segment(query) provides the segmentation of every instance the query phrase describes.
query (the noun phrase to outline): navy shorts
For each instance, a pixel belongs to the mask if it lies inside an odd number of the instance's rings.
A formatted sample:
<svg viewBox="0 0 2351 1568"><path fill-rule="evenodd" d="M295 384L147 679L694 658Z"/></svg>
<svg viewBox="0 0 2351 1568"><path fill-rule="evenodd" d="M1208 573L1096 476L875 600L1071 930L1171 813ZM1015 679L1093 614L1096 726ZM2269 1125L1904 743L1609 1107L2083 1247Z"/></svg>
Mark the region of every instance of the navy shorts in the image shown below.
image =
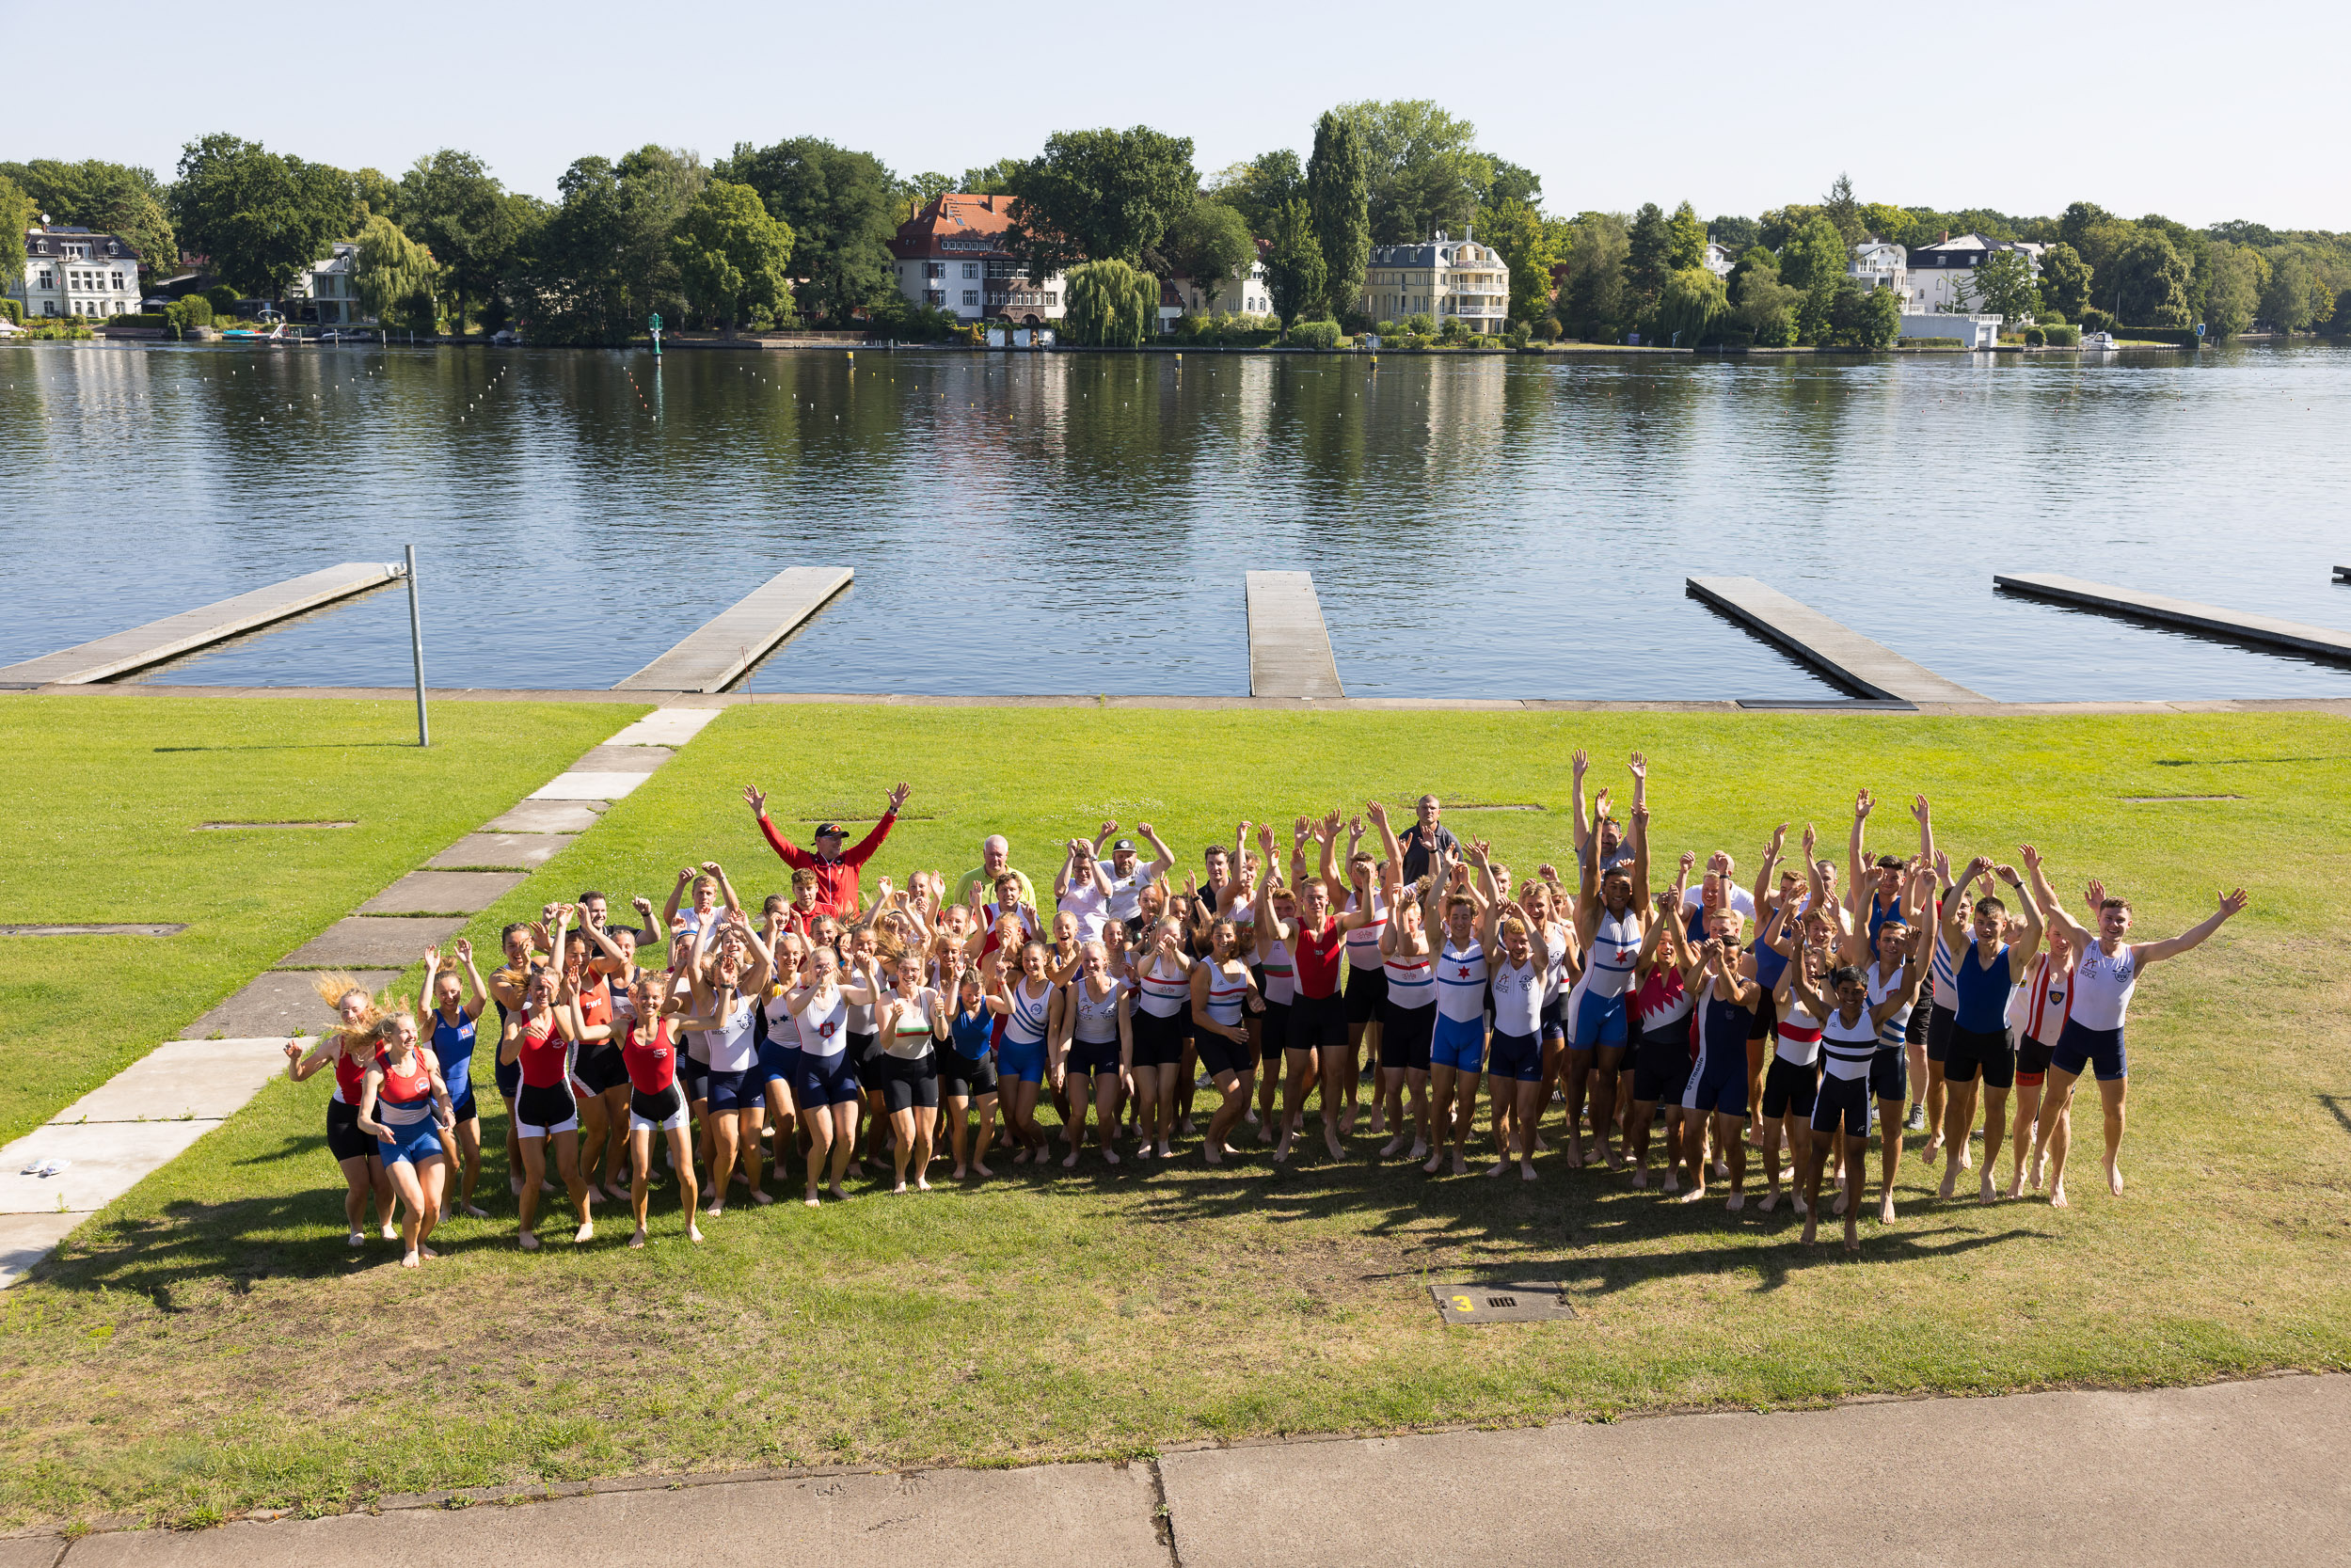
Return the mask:
<svg viewBox="0 0 2351 1568"><path fill-rule="evenodd" d="M1689 1045L1690 1019L1686 1014L1643 1033L1635 1059L1633 1098L1636 1101L1678 1103L1692 1071Z"/></svg>
<svg viewBox="0 0 2351 1568"><path fill-rule="evenodd" d="M2096 1079L2102 1083L2121 1080L2127 1076L2127 1058L2122 1029L2094 1030L2069 1019L2051 1052L2050 1068L2078 1076L2086 1067L2094 1067Z"/></svg>
<svg viewBox="0 0 2351 1568"><path fill-rule="evenodd" d="M1872 1095L1880 1101L1898 1104L1908 1101L1907 1059L1908 1052L1907 1043L1901 1046L1879 1046L1872 1058L1868 1076Z"/></svg>
<svg viewBox="0 0 2351 1568"><path fill-rule="evenodd" d="M1812 1114L1819 1086L1819 1072L1817 1067L1800 1065L1775 1053L1767 1066L1762 1093L1762 1115L1766 1119L1778 1118L1792 1113L1806 1117Z"/></svg>
<svg viewBox="0 0 2351 1568"><path fill-rule="evenodd" d="M1448 1066L1458 1072L1474 1075L1482 1071L1485 1043L1484 1019L1461 1020L1445 1017L1440 1014L1435 1019L1430 1053L1432 1064Z"/></svg>
<svg viewBox="0 0 2351 1568"><path fill-rule="evenodd" d="M1821 1082L1811 1114L1811 1127L1817 1132L1836 1132L1841 1128L1846 1137L1860 1139L1867 1135L1870 1114L1870 1083L1867 1076L1847 1079L1829 1076Z"/></svg>
<svg viewBox="0 0 2351 1568"><path fill-rule="evenodd" d="M1426 1071L1430 1065L1430 1050L1437 1011L1435 1003L1409 1008L1396 1006L1392 1002L1385 1008L1378 1065L1384 1069Z"/></svg>
<svg viewBox="0 0 2351 1568"><path fill-rule="evenodd" d="M1562 990L1548 999L1540 1008L1538 1032L1544 1039L1565 1039L1569 1033L1569 991Z"/></svg>
<svg viewBox="0 0 2351 1568"><path fill-rule="evenodd" d="M1946 1084L1973 1084L1979 1075L1987 1087L2009 1088L2014 1084L2015 1053L2006 1028L1978 1032L1953 1025L1948 1032L1948 1042L1945 1058Z"/></svg>
<svg viewBox="0 0 2351 1568"><path fill-rule="evenodd" d="M818 1055L802 1051L801 1061L801 1078L795 1088L795 1100L804 1109L856 1102L862 1099L862 1090L857 1078L855 1067L846 1051L827 1055Z"/></svg>
<svg viewBox="0 0 2351 1568"><path fill-rule="evenodd" d="M752 1082L756 1069L729 1071L711 1070L707 1076L705 1096L708 1110L714 1113L724 1113L757 1108L763 1103L764 1079L755 1085Z"/></svg>
<svg viewBox="0 0 2351 1568"><path fill-rule="evenodd" d="M1539 1035L1515 1035L1498 1030L1492 1034L1487 1069L1493 1080L1511 1079L1520 1083L1539 1083L1543 1075L1543 1056Z"/></svg>
<svg viewBox="0 0 2351 1568"><path fill-rule="evenodd" d="M1747 1072L1743 1053L1717 1051L1706 1053L1689 1073L1689 1086L1681 1101L1687 1110L1742 1117L1747 1112Z"/></svg>
<svg viewBox="0 0 2351 1568"><path fill-rule="evenodd" d="M453 1101L453 1119L455 1123L461 1124L469 1119L478 1119L479 1114L477 1103L472 1086L469 1084L464 1092Z"/></svg>
<svg viewBox="0 0 2351 1568"><path fill-rule="evenodd" d="M1068 1044L1064 1063L1064 1074L1085 1074L1089 1076L1119 1073L1121 1063L1121 1048L1119 1039L1095 1042L1073 1039Z"/></svg>

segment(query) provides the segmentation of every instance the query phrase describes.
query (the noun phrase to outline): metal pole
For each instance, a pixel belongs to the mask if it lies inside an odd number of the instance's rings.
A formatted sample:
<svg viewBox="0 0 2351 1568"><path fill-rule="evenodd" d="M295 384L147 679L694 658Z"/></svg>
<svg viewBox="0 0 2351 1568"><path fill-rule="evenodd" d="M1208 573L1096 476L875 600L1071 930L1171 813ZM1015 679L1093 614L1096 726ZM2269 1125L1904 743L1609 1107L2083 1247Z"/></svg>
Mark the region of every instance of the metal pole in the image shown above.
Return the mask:
<svg viewBox="0 0 2351 1568"><path fill-rule="evenodd" d="M421 616L415 547L412 544L405 546L405 571L411 617L412 649L420 748L430 748L421 647Z"/></svg>

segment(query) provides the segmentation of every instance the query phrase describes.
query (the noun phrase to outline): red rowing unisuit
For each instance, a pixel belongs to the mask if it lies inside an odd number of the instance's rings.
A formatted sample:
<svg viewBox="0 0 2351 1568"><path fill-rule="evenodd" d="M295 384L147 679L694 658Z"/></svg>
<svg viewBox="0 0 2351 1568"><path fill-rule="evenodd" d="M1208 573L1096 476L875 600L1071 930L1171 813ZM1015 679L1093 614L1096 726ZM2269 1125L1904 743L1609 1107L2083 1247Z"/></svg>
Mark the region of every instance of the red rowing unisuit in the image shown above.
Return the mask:
<svg viewBox="0 0 2351 1568"><path fill-rule="evenodd" d="M1311 1000L1330 997L1337 993L1340 961L1345 943L1336 918L1327 918L1320 930L1309 932L1300 925L1294 951L1295 990L1300 997Z"/></svg>
<svg viewBox="0 0 2351 1568"><path fill-rule="evenodd" d="M648 1096L667 1092L675 1079L675 1054L672 1040L672 1027L669 1020L662 1020L648 1040L641 1028L632 1026L624 1038L621 1051L633 1088Z"/></svg>

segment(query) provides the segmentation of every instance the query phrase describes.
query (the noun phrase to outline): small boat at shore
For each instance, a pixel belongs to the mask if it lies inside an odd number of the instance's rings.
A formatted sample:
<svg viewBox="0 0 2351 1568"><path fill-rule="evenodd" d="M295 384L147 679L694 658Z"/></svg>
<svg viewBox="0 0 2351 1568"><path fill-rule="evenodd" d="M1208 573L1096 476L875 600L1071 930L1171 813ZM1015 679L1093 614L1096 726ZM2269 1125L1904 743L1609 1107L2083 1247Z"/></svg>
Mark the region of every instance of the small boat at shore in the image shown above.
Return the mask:
<svg viewBox="0 0 2351 1568"><path fill-rule="evenodd" d="M2119 346L2111 332L2101 331L2083 335L2079 346L2083 352L2115 353Z"/></svg>

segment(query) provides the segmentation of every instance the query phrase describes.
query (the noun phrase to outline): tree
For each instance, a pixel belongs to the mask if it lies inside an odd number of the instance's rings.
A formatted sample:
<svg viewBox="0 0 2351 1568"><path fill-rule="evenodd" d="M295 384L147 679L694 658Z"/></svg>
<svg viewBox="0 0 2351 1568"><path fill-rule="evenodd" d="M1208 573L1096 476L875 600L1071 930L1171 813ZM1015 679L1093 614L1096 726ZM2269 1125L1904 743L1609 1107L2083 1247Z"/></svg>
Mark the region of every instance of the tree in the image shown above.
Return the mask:
<svg viewBox="0 0 2351 1568"><path fill-rule="evenodd" d="M349 233L353 201L347 178L330 166L268 151L260 144L217 133L184 146L170 196L170 215L181 245L210 257L213 270L232 286L274 298L313 262L331 254L332 241Z"/></svg>
<svg viewBox="0 0 2351 1568"><path fill-rule="evenodd" d="M2215 243L2209 251L2204 314L2208 339L2218 342L2248 331L2260 308L2260 277L2254 253L2248 247L2225 242Z"/></svg>
<svg viewBox="0 0 2351 1568"><path fill-rule="evenodd" d="M1669 277L1660 295L1657 312L1657 330L1675 345L1695 347L1730 311L1724 281L1701 264L1675 270Z"/></svg>
<svg viewBox="0 0 2351 1568"><path fill-rule="evenodd" d="M1848 175L1841 171L1821 204L1822 214L1835 226L1844 245L1850 246L1860 242L1865 236L1867 230Z"/></svg>
<svg viewBox="0 0 2351 1568"><path fill-rule="evenodd" d="M718 320L727 337L754 312L771 310L787 298L794 237L789 227L770 215L756 192L750 187L714 179L700 192L676 225L670 242L688 300L697 311Z"/></svg>
<svg viewBox="0 0 2351 1568"><path fill-rule="evenodd" d="M593 156L576 161L557 182L562 203L530 239L515 281L528 334L534 342L615 345L627 342L654 309L681 310L681 279L668 242L673 230L709 176L692 155L648 146L628 154L617 163Z"/></svg>
<svg viewBox="0 0 2351 1568"><path fill-rule="evenodd" d="M1797 342L1797 314L1804 297L1801 292L1781 282L1774 269L1760 264L1750 266L1734 285L1736 321L1754 334L1755 347L1788 347Z"/></svg>
<svg viewBox="0 0 2351 1568"><path fill-rule="evenodd" d="M1285 326L1304 318L1324 295L1326 277L1322 250L1306 202L1295 199L1288 203L1277 221L1267 265L1267 282L1275 311Z"/></svg>
<svg viewBox="0 0 2351 1568"><path fill-rule="evenodd" d="M2259 316L2279 332L2289 333L2309 329L2312 319L2311 273L2302 260L2290 252L2273 261L2267 283L2259 295Z"/></svg>
<svg viewBox="0 0 2351 1568"><path fill-rule="evenodd" d="M0 175L13 180L40 211L48 213L54 223L81 226L119 236L137 254L142 271L167 275L177 270L179 253L175 232L164 204L162 188L150 169L90 159L70 164L55 160L34 160L27 164L0 164ZM24 225L8 231L21 236Z"/></svg>
<svg viewBox="0 0 2351 1568"><path fill-rule="evenodd" d="M997 160L992 164L967 168L952 189L961 193L1004 195L1010 192L1012 180L1022 164L1021 160L1008 157Z"/></svg>
<svg viewBox="0 0 2351 1568"><path fill-rule="evenodd" d="M1635 214L1628 231L1628 249L1626 263L1626 280L1634 312L1644 312L1655 304L1671 271L1672 230L1660 208L1654 203L1644 203Z"/></svg>
<svg viewBox="0 0 2351 1568"><path fill-rule="evenodd" d="M360 230L353 273L354 291L364 313L393 328L431 332L438 326L438 311L436 292L439 270L430 250L414 240L387 216L372 215Z"/></svg>
<svg viewBox="0 0 2351 1568"><path fill-rule="evenodd" d="M1890 289L1864 290L1861 306L1852 328L1853 341L1859 346L1874 351L1882 351L1892 346L1899 333L1902 313L1900 303Z"/></svg>
<svg viewBox="0 0 2351 1568"><path fill-rule="evenodd" d="M2166 236L2158 231L2141 230L2115 257L2102 294L2114 297L2118 318L2127 324L2177 329L2190 325L2187 293L2191 271Z"/></svg>
<svg viewBox="0 0 2351 1568"><path fill-rule="evenodd" d="M2025 252L2006 250L1992 252L1975 270L1969 290L1978 310L2002 316L2005 322L2015 325L2035 315L2038 296L2030 261Z"/></svg>
<svg viewBox="0 0 2351 1568"><path fill-rule="evenodd" d="M1241 214L1252 236L1269 239L1287 202L1304 196L1305 175L1297 155L1288 149L1260 154L1252 160L1229 166L1207 183L1211 193Z"/></svg>
<svg viewBox="0 0 2351 1568"><path fill-rule="evenodd" d="M2084 236L2093 228L2114 221L2114 214L2095 203L2076 200L2068 206L2058 220L2057 230L2059 240L2080 251Z"/></svg>
<svg viewBox="0 0 2351 1568"><path fill-rule="evenodd" d="M2041 296L2053 310L2069 322L2077 322L2090 302L2094 274L2071 244L2061 241L2050 245L2041 257Z"/></svg>
<svg viewBox="0 0 2351 1568"><path fill-rule="evenodd" d="M1315 234L1324 260L1323 313L1334 318L1353 311L1360 296L1371 245L1368 203L1368 167L1358 125L1335 112L1326 111L1317 121L1313 150L1306 168L1307 197Z"/></svg>
<svg viewBox="0 0 2351 1568"><path fill-rule="evenodd" d="M20 245L25 230L38 221L39 209L33 199L14 178L4 172L0 172L0 233L17 237Z"/></svg>
<svg viewBox="0 0 2351 1568"><path fill-rule="evenodd" d="M366 217L379 214L404 223L399 183L390 180L379 170L370 166L355 171L348 178L354 198L355 231L364 225Z"/></svg>
<svg viewBox="0 0 2351 1568"><path fill-rule="evenodd" d="M1383 102L1364 101L1341 104L1334 112L1355 123L1361 136L1368 166L1368 207L1373 245L1386 245L1426 240L1440 226L1455 233L1474 220L1480 198L1495 182L1494 161L1475 150L1475 125L1453 116L1429 100Z"/></svg>
<svg viewBox="0 0 2351 1568"><path fill-rule="evenodd" d="M1137 126L1125 131L1107 129L1056 133L1039 156L1019 166L1010 182L1014 200L1004 244L1026 263L1027 276L1041 278L1088 260L1117 260L1134 263L1159 245L1169 225L1189 208L1198 191L1191 140Z"/></svg>
<svg viewBox="0 0 2351 1568"><path fill-rule="evenodd" d="M1566 226L1556 307L1564 324L1573 325L1587 336L1605 336L1632 317L1628 299L1627 266L1629 251L1629 232L1621 215L1586 211Z"/></svg>
<svg viewBox="0 0 2351 1568"><path fill-rule="evenodd" d="M1778 270L1783 281L1810 294L1824 278L1833 279L1847 273L1849 252L1840 233L1825 215L1816 214L1790 237L1780 252Z"/></svg>
<svg viewBox="0 0 2351 1568"><path fill-rule="evenodd" d="M1188 279L1199 289L1212 310L1228 282L1245 277L1256 259L1256 245L1240 213L1215 197L1200 196L1171 227L1160 248L1178 275Z"/></svg>
<svg viewBox="0 0 2351 1568"><path fill-rule="evenodd" d="M1509 318L1534 327L1552 314L1552 271L1563 260L1559 233L1533 207L1514 200L1482 211L1479 236L1492 245L1510 269Z"/></svg>
<svg viewBox="0 0 2351 1568"><path fill-rule="evenodd" d="M1708 236L1705 225L1700 222L1692 204L1684 199L1668 221L1667 265L1676 271L1704 265Z"/></svg>
<svg viewBox="0 0 2351 1568"><path fill-rule="evenodd" d="M1541 178L1532 170L1500 157L1488 157L1492 173L1485 187L1480 194L1481 208L1499 208L1506 204L1516 203L1539 212L1542 204Z"/></svg>
<svg viewBox="0 0 2351 1568"><path fill-rule="evenodd" d="M1708 223L1708 237L1733 255L1740 255L1760 243L1760 226L1752 218L1734 215L1718 215Z"/></svg>
<svg viewBox="0 0 2351 1568"><path fill-rule="evenodd" d="M926 171L913 176L906 183L907 202L911 215L920 211L942 195L960 190L952 177L940 171Z"/></svg>
<svg viewBox="0 0 2351 1568"><path fill-rule="evenodd" d="M475 154L445 148L418 161L403 177L392 199L381 212L430 248L442 269L455 324L461 332L469 317L469 307L489 300L513 265L517 239L516 214L500 183Z"/></svg>
<svg viewBox="0 0 2351 1568"><path fill-rule="evenodd" d="M1122 347L1137 347L1154 333L1160 293L1157 279L1115 258L1077 264L1067 272L1064 327L1081 343Z"/></svg>
<svg viewBox="0 0 2351 1568"><path fill-rule="evenodd" d="M895 259L888 247L898 226L898 182L890 169L870 152L847 150L820 137L787 138L762 150L742 142L712 170L713 177L751 187L790 234L802 311L839 323L856 311L896 294Z"/></svg>

